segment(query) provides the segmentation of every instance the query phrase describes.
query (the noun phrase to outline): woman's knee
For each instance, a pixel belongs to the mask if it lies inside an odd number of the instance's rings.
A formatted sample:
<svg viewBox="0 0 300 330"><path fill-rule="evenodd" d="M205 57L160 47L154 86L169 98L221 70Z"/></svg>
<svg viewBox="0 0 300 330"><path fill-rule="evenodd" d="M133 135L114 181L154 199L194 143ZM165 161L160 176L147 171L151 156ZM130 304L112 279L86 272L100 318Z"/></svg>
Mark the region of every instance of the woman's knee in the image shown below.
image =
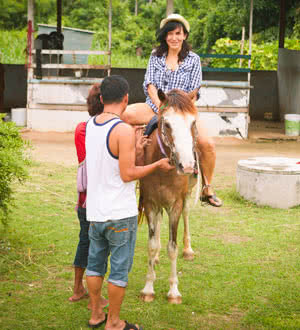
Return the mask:
<svg viewBox="0 0 300 330"><path fill-rule="evenodd" d="M122 120L129 124L134 124L132 123L135 117L134 115L134 111L131 111L133 110L127 108L122 114L121 117Z"/></svg>
<svg viewBox="0 0 300 330"><path fill-rule="evenodd" d="M210 137L203 137L200 139L198 139L199 148L202 153L209 153L214 154L216 153L215 148L215 144L214 140Z"/></svg>

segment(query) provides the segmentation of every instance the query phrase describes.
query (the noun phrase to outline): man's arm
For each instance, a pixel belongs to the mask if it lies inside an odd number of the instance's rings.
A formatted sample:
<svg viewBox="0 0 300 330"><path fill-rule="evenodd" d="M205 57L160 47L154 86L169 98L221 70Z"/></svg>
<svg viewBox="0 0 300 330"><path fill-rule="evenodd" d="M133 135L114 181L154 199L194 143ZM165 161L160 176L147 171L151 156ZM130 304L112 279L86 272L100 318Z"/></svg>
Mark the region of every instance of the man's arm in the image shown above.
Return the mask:
<svg viewBox="0 0 300 330"><path fill-rule="evenodd" d="M151 164L143 166L136 166L135 163L136 159L135 142L135 134L134 129L130 126L126 124L121 124L116 127L118 150L120 173L121 177L124 182L129 182L143 177L150 174L159 168L163 171L169 171L175 168L169 164L169 159L165 158Z"/></svg>

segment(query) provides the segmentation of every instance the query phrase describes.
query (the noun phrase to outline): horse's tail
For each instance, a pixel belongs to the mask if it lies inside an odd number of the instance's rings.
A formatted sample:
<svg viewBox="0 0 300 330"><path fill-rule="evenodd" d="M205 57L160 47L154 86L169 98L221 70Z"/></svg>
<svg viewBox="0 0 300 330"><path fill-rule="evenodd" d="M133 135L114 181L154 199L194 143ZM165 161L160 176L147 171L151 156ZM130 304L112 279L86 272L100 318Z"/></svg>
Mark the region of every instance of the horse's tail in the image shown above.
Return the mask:
<svg viewBox="0 0 300 330"><path fill-rule="evenodd" d="M138 209L138 224L142 224L144 219L145 214L144 207L143 199L143 195L141 191L141 188L140 190L139 200Z"/></svg>

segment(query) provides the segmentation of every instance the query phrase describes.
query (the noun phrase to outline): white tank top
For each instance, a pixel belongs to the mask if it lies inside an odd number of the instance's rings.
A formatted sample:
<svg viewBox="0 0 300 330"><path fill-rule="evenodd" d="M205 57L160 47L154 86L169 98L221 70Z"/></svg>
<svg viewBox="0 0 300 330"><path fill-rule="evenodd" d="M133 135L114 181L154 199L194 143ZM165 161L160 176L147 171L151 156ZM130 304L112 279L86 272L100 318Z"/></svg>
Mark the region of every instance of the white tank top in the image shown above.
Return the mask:
<svg viewBox="0 0 300 330"><path fill-rule="evenodd" d="M109 137L112 130L115 126L122 122L116 118L109 120L102 124L97 124L94 117L87 123L86 136L86 151L87 173L88 182L87 189L87 200L86 204L88 221L103 222L110 220L118 220L138 215L135 190L135 181L129 182L125 182L121 179L118 158L113 154L109 148Z"/></svg>

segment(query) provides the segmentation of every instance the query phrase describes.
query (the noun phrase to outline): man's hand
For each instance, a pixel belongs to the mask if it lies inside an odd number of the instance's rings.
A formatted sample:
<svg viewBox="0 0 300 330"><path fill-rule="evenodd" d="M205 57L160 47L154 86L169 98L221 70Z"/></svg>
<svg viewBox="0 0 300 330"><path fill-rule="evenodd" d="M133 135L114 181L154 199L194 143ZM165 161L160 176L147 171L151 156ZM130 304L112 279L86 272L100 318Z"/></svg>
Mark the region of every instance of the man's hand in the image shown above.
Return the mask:
<svg viewBox="0 0 300 330"><path fill-rule="evenodd" d="M159 160L159 169L163 171L163 172L167 172L176 168L174 167L176 166L170 165L169 160L168 158L161 158L163 159Z"/></svg>

